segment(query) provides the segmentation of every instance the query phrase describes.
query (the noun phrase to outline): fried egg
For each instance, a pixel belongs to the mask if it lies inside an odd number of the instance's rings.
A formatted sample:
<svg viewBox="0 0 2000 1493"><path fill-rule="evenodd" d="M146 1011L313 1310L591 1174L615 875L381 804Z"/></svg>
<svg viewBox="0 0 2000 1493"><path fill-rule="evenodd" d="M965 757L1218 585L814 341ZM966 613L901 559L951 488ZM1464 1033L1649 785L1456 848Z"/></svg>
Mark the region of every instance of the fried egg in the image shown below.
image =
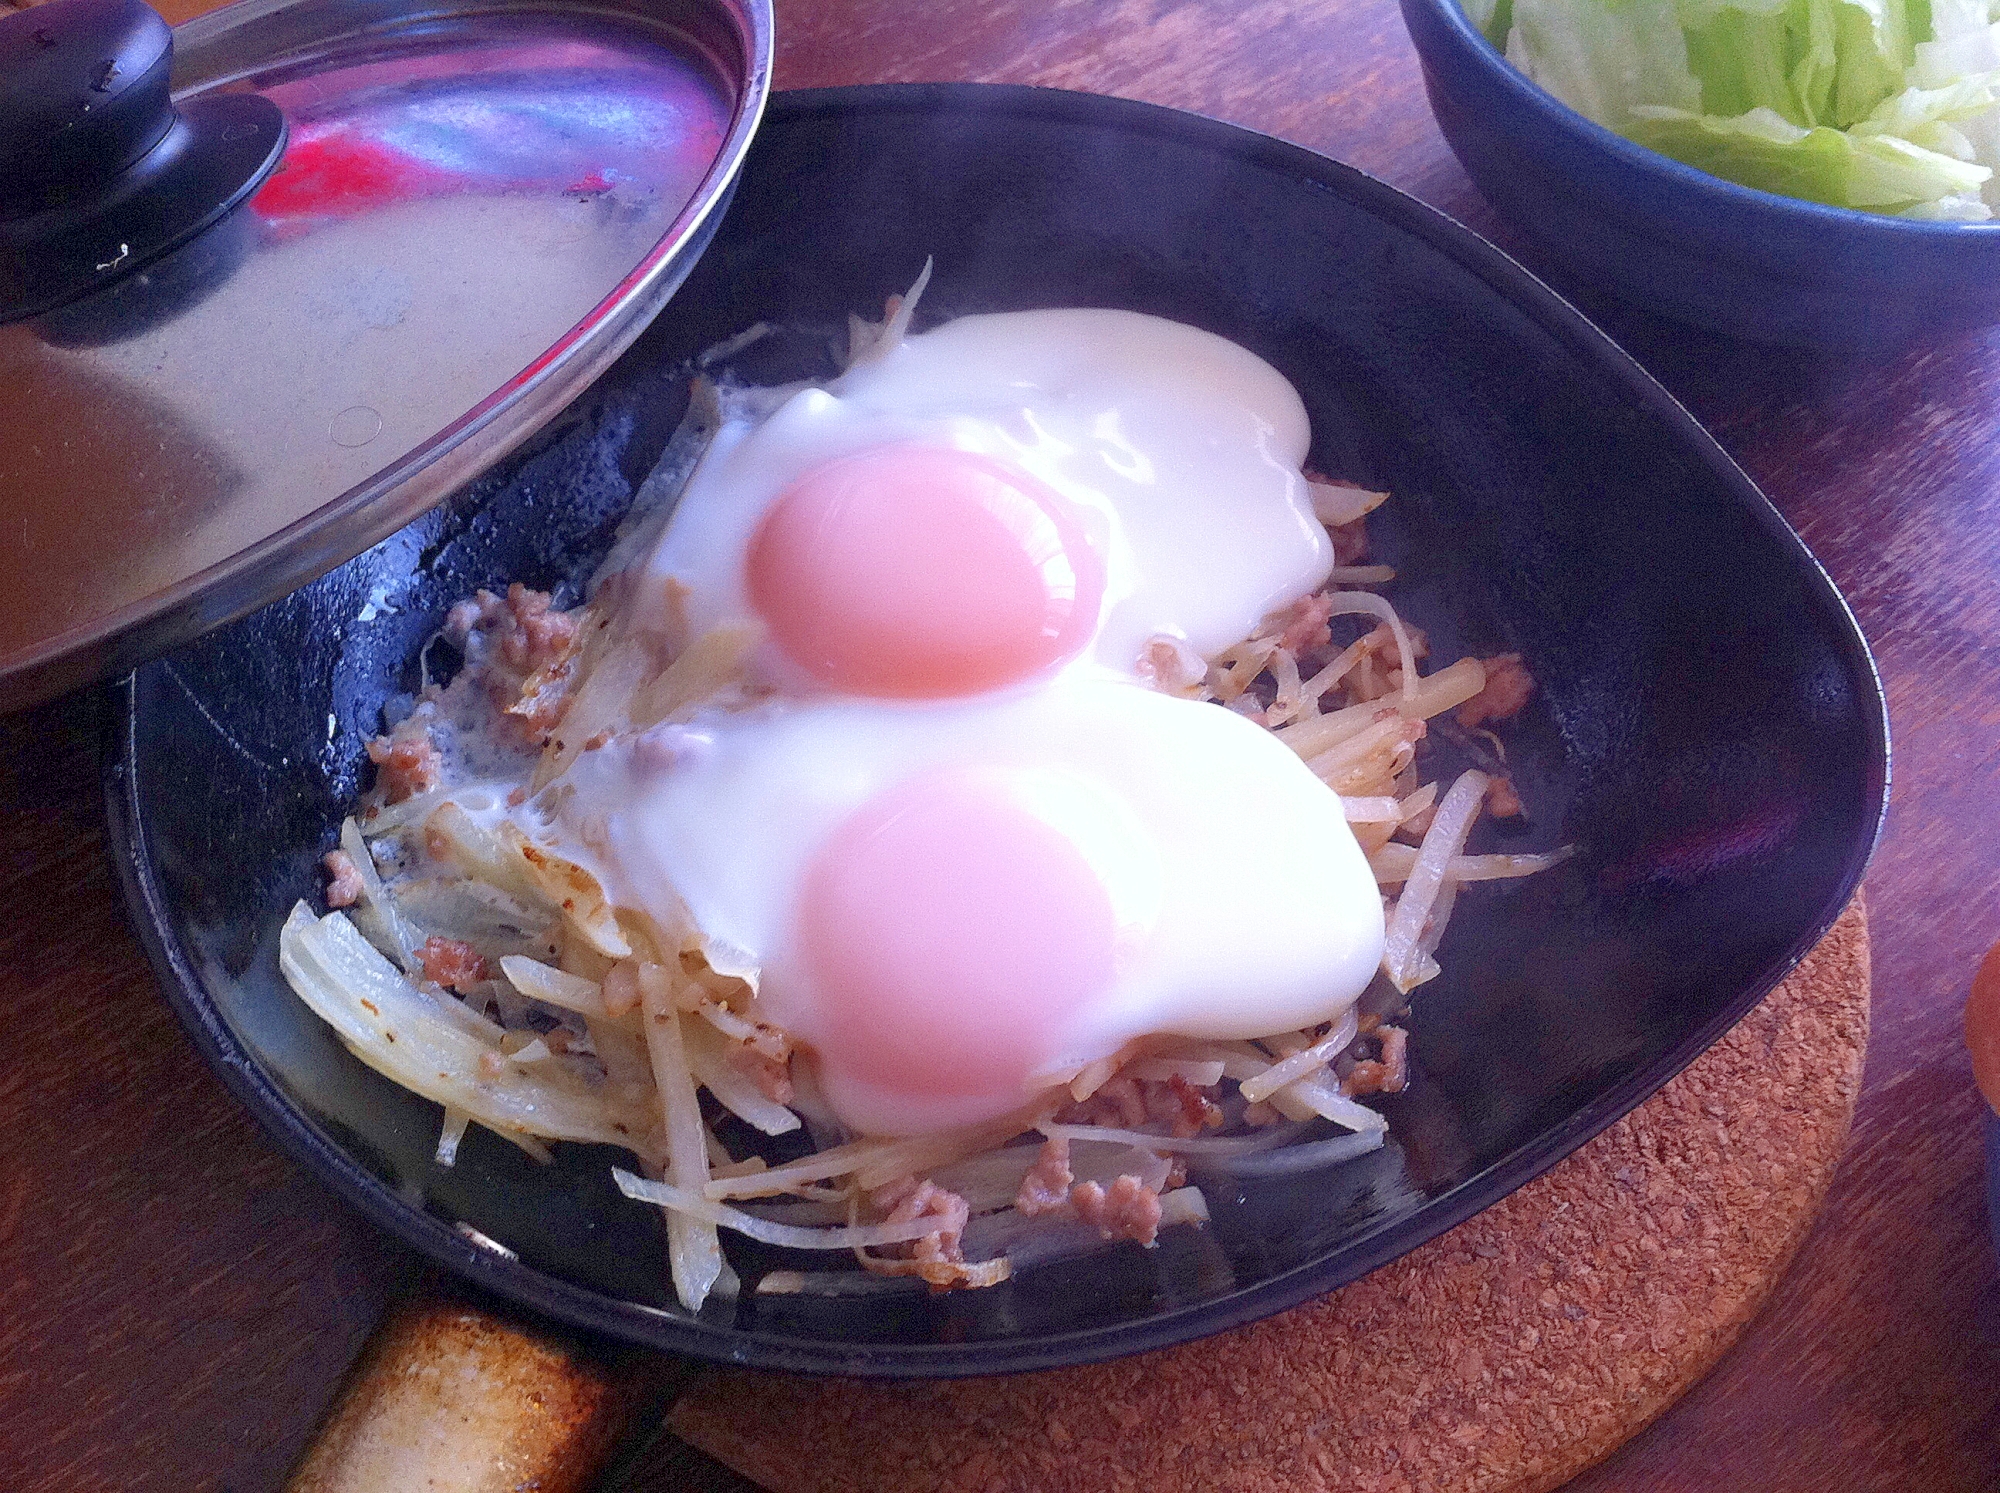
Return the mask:
<svg viewBox="0 0 2000 1493"><path fill-rule="evenodd" d="M760 1012L809 1046L836 1114L861 1134L910 1135L1009 1115L1054 1078L1150 1034L1247 1039L1330 1021L1360 996L1383 952L1382 900L1336 796L1279 740L1243 715L1148 688L1138 660L1158 636L1214 656L1325 579L1333 558L1300 470L1310 436L1300 397L1276 370L1232 342L1180 324L1122 311L1041 311L968 317L902 340L826 385L736 399L630 592L630 606L679 607L691 634L752 622L764 631L764 696L587 750L540 806L541 830L597 870L616 902L684 927L756 979Z"/></svg>
<svg viewBox="0 0 2000 1493"><path fill-rule="evenodd" d="M944 697L1024 679L1076 655L1128 673L1152 636L1172 636L1206 657L1249 636L1268 611L1315 588L1331 568L1331 549L1300 471L1311 433L1299 394L1273 367L1227 339L1160 318L1116 310L1050 310L965 317L911 338L826 385L799 390L766 415L756 399L729 415L688 485L648 568L656 583L682 586L693 631L761 616L781 650L811 678L842 692Z"/></svg>
<svg viewBox="0 0 2000 1493"><path fill-rule="evenodd" d="M1022 1107L1038 1076L1065 1071L1154 1032L1239 1040L1296 1029L1340 1012L1364 989L1382 953L1382 910L1376 884L1335 796L1269 731L1234 713L1127 683L1080 677L966 701L902 704L829 697L661 728L585 755L571 772L561 822L605 871L613 897L674 927L685 911L705 936L757 966L763 1012L814 1049L835 1111L863 1134L907 1134L995 1118Z"/></svg>

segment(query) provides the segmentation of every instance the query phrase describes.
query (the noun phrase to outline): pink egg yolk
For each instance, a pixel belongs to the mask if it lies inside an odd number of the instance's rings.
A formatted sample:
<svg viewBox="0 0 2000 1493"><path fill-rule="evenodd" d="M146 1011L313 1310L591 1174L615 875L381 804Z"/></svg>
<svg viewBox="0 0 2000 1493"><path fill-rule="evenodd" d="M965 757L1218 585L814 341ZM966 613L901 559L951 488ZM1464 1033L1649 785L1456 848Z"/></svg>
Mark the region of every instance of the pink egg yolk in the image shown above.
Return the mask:
<svg viewBox="0 0 2000 1493"><path fill-rule="evenodd" d="M815 856L802 886L797 925L798 955L813 992L813 1034L832 1102L852 1124L883 1133L1000 1117L1026 1102L1028 1080L1057 1054L1079 1011L1111 987L1118 925L1108 892L1076 843L1018 803L999 776L957 772L920 779L880 795L839 826ZM863 1103L842 1102L862 1085ZM869 1114L904 1115L870 1123Z"/></svg>
<svg viewBox="0 0 2000 1493"><path fill-rule="evenodd" d="M1095 631L1104 592L1104 569L1068 502L1029 475L987 457L953 449L898 444L822 464L791 483L764 515L750 542L746 560L749 597L781 650L815 679L842 692L893 698L939 698L997 688L1044 670L1077 652Z"/></svg>

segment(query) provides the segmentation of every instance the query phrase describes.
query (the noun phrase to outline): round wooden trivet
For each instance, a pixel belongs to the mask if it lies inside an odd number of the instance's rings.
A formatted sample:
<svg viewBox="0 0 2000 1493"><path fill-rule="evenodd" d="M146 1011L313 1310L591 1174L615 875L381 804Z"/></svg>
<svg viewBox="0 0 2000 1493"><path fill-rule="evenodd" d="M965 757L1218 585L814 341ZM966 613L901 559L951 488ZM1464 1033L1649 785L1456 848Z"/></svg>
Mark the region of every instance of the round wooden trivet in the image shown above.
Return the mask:
<svg viewBox="0 0 2000 1493"><path fill-rule="evenodd" d="M1846 1141L1866 1046L1870 960L1860 899L1772 996L1660 1093L1553 1170L1429 1245L1319 1301L1222 1337L1104 1365L998 1379L887 1385L722 1371L692 1388L669 1420L681 1437L777 1493L943 1493L1079 1493L1142 1488L1148 1493L1263 1493L1274 1489L1370 1493L1544 1493L1598 1461L1654 1419L1716 1362L1761 1305L1811 1226Z"/></svg>

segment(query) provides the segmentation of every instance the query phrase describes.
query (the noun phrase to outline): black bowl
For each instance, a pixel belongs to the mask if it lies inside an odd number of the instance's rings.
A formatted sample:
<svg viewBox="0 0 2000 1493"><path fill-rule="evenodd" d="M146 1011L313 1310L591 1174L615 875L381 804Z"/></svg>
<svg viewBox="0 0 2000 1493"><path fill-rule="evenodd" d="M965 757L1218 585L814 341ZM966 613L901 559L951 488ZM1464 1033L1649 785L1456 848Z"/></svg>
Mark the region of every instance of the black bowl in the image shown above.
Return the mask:
<svg viewBox="0 0 2000 1493"><path fill-rule="evenodd" d="M1728 1028L1817 940L1856 887L1883 813L1886 761L1884 705L1864 641L1831 583L1768 502L1677 404L1585 320L1512 262L1452 221L1354 170L1238 129L1132 102L1016 88L923 85L799 94L775 100L724 228L680 295L613 373L526 454L372 552L130 680L109 797L131 909L178 1011L211 1061L287 1150L383 1227L491 1290L580 1326L697 1357L797 1370L885 1376L986 1373L1092 1360L1188 1339L1274 1312L1355 1278L1497 1200L1642 1100ZM1231 336L1274 362L1306 396L1319 468L1397 493L1376 532L1402 576L1393 594L1446 655L1506 648L1524 652L1544 690L1511 739L1517 778L1535 813L1520 847L1576 842L1583 852L1553 874L1467 893L1446 948L1446 971L1416 1002L1414 1086L1387 1104L1392 1145L1332 1173L1214 1192L1212 1226L1033 1270L990 1291L845 1299L753 1298L691 1318L671 1302L656 1215L615 1195L604 1154L573 1148L547 1169L476 1129L450 1172L430 1163L438 1112L355 1062L278 979L275 930L294 899L310 895L386 698L415 685L417 652L453 598L507 578L574 589L681 413L690 356L762 318L789 329L743 355L753 377L828 369L847 316L906 286L929 255L937 267L921 320L987 309L1101 304L1161 313Z"/></svg>
<svg viewBox="0 0 2000 1493"><path fill-rule="evenodd" d="M1576 112L1515 69L1467 17L1459 0L1399 0L1434 114L1449 146L1484 197L1565 274L1622 300L1728 336L1777 345L1887 355L1901 345L2000 321L2000 223L1923 221L1818 204L1738 185L1640 146Z"/></svg>

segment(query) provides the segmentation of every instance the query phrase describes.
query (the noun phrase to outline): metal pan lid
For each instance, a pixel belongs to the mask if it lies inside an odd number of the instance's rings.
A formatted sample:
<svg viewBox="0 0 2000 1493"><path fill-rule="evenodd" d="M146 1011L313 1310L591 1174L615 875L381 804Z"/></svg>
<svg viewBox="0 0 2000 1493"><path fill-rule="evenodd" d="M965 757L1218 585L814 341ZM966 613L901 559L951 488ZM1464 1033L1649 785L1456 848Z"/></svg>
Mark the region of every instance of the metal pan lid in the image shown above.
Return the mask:
<svg viewBox="0 0 2000 1493"><path fill-rule="evenodd" d="M247 0L173 30L169 104L164 24L138 0L59 0L0 20L0 473L0 709L17 708L125 667L285 594L396 530L519 444L588 387L666 303L712 235L765 102L771 53L770 0L475 0L417 11L404 0Z"/></svg>

